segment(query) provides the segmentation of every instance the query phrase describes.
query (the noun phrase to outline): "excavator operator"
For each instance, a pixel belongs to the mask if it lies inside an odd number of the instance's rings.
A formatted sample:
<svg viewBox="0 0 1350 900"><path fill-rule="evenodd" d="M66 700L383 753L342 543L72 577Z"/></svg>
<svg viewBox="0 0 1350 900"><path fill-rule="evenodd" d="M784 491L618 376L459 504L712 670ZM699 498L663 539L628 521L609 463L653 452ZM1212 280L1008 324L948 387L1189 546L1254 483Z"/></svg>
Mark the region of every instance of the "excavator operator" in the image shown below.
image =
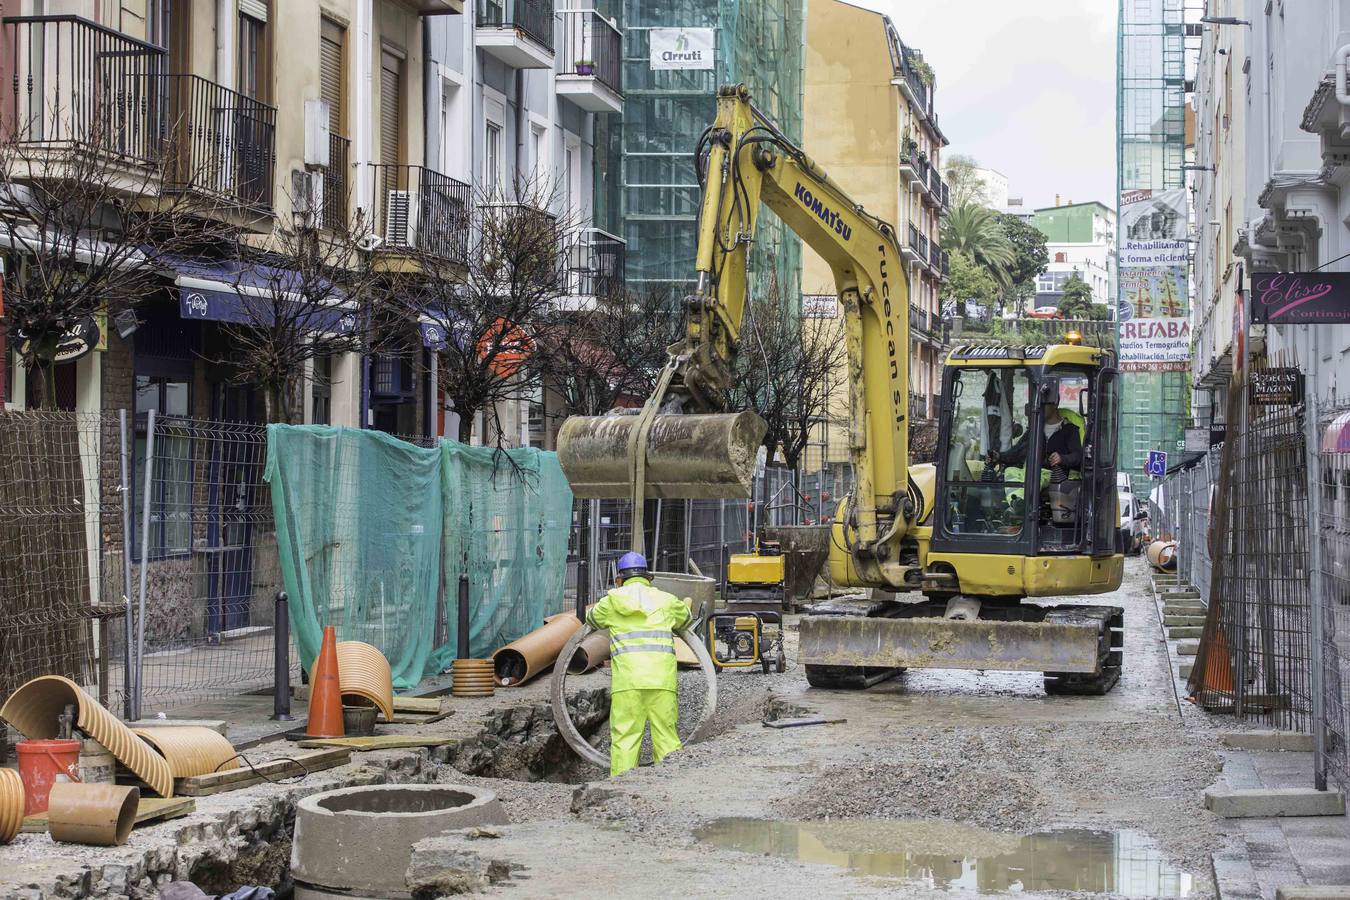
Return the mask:
<svg viewBox="0 0 1350 900"><path fill-rule="evenodd" d="M1043 468L1061 467L1067 473L1081 473L1082 457L1082 439L1079 425L1062 412L1056 400L1047 400L1043 406L1043 424L1045 436ZM1007 452L991 453L994 463L1009 466L1020 466L1024 464L1027 456L1030 433L1026 432ZM1026 410L1030 419L1031 408Z"/></svg>

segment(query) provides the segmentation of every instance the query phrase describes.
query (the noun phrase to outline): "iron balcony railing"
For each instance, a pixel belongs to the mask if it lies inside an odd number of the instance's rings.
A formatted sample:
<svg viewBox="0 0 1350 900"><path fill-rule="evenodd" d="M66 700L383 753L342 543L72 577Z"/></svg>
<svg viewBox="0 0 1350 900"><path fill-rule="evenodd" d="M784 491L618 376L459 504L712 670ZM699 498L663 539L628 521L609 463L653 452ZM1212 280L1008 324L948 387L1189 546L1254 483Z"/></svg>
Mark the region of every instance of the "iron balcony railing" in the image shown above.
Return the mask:
<svg viewBox="0 0 1350 900"><path fill-rule="evenodd" d="M604 298L617 296L624 287L626 264L626 241L600 229L591 228L582 230L571 244L569 255L569 291L575 296Z"/></svg>
<svg viewBox="0 0 1350 900"><path fill-rule="evenodd" d="M169 182L173 188L197 191L243 207L271 210L274 196L276 108L196 75L172 75L165 78L169 100Z"/></svg>
<svg viewBox="0 0 1350 900"><path fill-rule="evenodd" d="M943 181L941 185L941 204L942 208L946 209L950 207L950 188L947 182Z"/></svg>
<svg viewBox="0 0 1350 900"><path fill-rule="evenodd" d="M321 224L323 228L333 231L345 231L348 227L349 159L350 140L330 132L329 143L329 158L327 167L322 172L323 194Z"/></svg>
<svg viewBox="0 0 1350 900"><path fill-rule="evenodd" d="M146 165L158 163L163 149L165 106L161 77L166 70L166 51L78 16L10 16L3 20L7 49L12 52L11 109L15 140L25 144L83 148Z"/></svg>
<svg viewBox="0 0 1350 900"><path fill-rule="evenodd" d="M472 209L470 186L425 166L373 164L374 176L373 221L380 239L379 250L383 252L416 252L439 260L462 264L467 262Z"/></svg>
<svg viewBox="0 0 1350 900"><path fill-rule="evenodd" d="M513 28L551 52L554 47L554 8L551 0L478 0L476 21L477 27L492 28Z"/></svg>
<svg viewBox="0 0 1350 900"><path fill-rule="evenodd" d="M164 190L192 190L234 205L270 211L274 197L276 108L197 76L168 74L165 51L77 16L5 17L7 47L13 51L11 98L16 141L55 148L78 148L145 166L164 166Z"/></svg>
<svg viewBox="0 0 1350 900"><path fill-rule="evenodd" d="M918 180L926 189L929 177L930 165L927 157L921 153L918 158Z"/></svg>
<svg viewBox="0 0 1350 900"><path fill-rule="evenodd" d="M941 254L941 273L944 277L950 274L950 252L944 250Z"/></svg>
<svg viewBox="0 0 1350 900"><path fill-rule="evenodd" d="M942 250L937 240L932 240L930 244L929 263L934 273L940 273L941 269Z"/></svg>
<svg viewBox="0 0 1350 900"><path fill-rule="evenodd" d="M926 264L929 259L929 238L925 235L919 233L917 248L920 257Z"/></svg>
<svg viewBox="0 0 1350 900"><path fill-rule="evenodd" d="M617 93L621 93L622 37L616 26L592 9L560 9L562 41L560 75L591 76Z"/></svg>
<svg viewBox="0 0 1350 900"><path fill-rule="evenodd" d="M556 215L533 205L519 202L491 202L480 204L477 226L485 235L483 239L489 248L495 244L506 246L522 252L527 246L538 249L539 256L511 252L520 263L528 265L530 271L521 273L521 277L531 280L557 278L556 286L567 287L569 256L564 234L559 227Z"/></svg>

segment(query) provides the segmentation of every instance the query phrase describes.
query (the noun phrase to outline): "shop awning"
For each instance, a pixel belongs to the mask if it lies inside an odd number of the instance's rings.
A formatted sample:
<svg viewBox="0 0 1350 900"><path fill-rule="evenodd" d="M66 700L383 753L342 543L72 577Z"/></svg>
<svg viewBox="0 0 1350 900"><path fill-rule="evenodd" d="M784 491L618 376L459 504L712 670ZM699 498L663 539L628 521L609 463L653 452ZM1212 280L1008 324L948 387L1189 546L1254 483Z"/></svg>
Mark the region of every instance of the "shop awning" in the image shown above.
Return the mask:
<svg viewBox="0 0 1350 900"><path fill-rule="evenodd" d="M1322 452L1331 453L1350 453L1350 411L1338 416L1329 423L1323 434L1321 446Z"/></svg>

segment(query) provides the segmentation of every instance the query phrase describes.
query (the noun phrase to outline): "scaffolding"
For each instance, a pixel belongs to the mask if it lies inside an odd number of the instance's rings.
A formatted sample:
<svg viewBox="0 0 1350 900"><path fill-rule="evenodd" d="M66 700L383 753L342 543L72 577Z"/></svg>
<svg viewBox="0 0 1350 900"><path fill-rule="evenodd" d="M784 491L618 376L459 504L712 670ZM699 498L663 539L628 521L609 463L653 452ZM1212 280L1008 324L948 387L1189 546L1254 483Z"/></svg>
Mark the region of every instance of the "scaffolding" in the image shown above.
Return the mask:
<svg viewBox="0 0 1350 900"><path fill-rule="evenodd" d="M715 90L719 84L746 82L757 106L793 141L801 140L805 11L803 0L768 0L754 5L736 0L687 0L658 4L645 0L626 0L624 13L625 107L622 131L621 216L627 247L627 285L632 291L661 291L679 297L693 284L696 243L695 222L700 196L692 159L696 137L715 117ZM788 297L800 294L801 251L798 239L767 209L761 216L749 263L752 292L772 273ZM715 70L652 70L649 58L649 31L667 27L712 28L716 31Z"/></svg>
<svg viewBox="0 0 1350 900"><path fill-rule="evenodd" d="M1185 11L1182 0L1120 0L1117 88L1118 187L1120 192L1143 189L1172 190L1185 187L1186 117ZM1136 492L1147 496L1151 484L1143 469L1150 450L1180 451L1189 408L1188 372L1181 372L1133 373L1125 382L1120 434L1121 470L1130 473ZM1189 315L1189 302L1178 314ZM1118 289L1117 296L1123 298L1126 292ZM1188 297L1185 284L1181 296Z"/></svg>

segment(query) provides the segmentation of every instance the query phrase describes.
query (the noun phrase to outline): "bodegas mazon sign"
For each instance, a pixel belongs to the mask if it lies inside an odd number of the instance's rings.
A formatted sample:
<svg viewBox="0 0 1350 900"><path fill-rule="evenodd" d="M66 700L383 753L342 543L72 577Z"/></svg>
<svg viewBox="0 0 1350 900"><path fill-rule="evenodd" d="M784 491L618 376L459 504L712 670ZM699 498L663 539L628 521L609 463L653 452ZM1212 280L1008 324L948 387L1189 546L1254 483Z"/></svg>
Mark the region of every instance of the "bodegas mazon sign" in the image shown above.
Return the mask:
<svg viewBox="0 0 1350 900"><path fill-rule="evenodd" d="M1340 272L1279 273L1253 273L1251 283L1251 320L1253 324L1350 324L1350 273Z"/></svg>

